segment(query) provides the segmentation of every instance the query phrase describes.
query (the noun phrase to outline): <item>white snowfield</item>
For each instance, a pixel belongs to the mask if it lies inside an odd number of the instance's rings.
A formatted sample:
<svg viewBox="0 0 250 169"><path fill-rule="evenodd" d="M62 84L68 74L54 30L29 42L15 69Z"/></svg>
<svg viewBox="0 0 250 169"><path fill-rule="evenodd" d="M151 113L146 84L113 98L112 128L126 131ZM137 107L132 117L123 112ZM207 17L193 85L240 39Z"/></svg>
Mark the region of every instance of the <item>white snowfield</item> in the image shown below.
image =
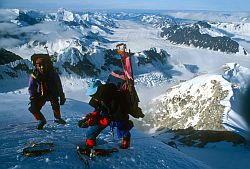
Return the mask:
<svg viewBox="0 0 250 169"><path fill-rule="evenodd" d="M144 50L147 50L154 47L162 49L166 48L166 41L159 36L160 30L160 29L147 25L143 25L133 21L125 20L118 20L119 28L114 30L114 34L112 35L108 35L107 38L111 40L118 41L124 43L126 43L128 49L131 49L132 52L140 52ZM116 44L112 44L107 48L115 48Z"/></svg>
<svg viewBox="0 0 250 169"><path fill-rule="evenodd" d="M52 119L53 119L51 108L48 102L42 110L48 121L48 123L41 132L35 129L36 125L31 113L27 110L28 104L28 96L25 87L25 89L19 92L0 94L1 99L0 106L1 107L0 114L0 142L1 146L0 151L0 164L1 168L51 168L85 168L83 161L81 161L76 152L76 146L83 143L86 129L78 128L77 123L85 113L89 113L91 109L87 103L83 101L75 100L74 97L68 98L66 104L62 108L62 116L66 119L67 123L65 126L55 124ZM192 168L203 169L211 168L205 164L188 156L149 136L144 134L134 128L132 131L131 147L127 150L120 150L109 157L98 157L90 162L90 168L117 168L122 169L131 168L140 168L144 169L153 168L188 169ZM22 149L30 143L33 142L53 142L55 145L54 150L52 153L38 157L26 157L22 155ZM110 147L119 147L119 141L116 136L114 139L109 133L109 126L98 138L99 147L109 148Z"/></svg>

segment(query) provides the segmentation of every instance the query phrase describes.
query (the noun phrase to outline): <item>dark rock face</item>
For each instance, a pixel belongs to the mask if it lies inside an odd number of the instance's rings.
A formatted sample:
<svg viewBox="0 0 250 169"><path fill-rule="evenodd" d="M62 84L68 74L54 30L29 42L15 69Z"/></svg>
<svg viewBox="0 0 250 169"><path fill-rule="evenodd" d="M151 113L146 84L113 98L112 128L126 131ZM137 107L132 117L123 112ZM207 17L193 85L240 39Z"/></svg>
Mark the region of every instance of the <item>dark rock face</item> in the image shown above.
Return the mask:
<svg viewBox="0 0 250 169"><path fill-rule="evenodd" d="M139 59L138 65L143 65L151 63L155 61L155 62L159 61L160 63L164 64L164 62L166 58L167 57L171 55L167 54L166 54L162 51L161 51L158 53L155 48L151 48L150 50L145 50L144 53L147 57L146 58L144 57L138 57L138 61Z"/></svg>
<svg viewBox="0 0 250 169"><path fill-rule="evenodd" d="M224 114L225 106L221 104L221 101L225 99L228 95L229 91L223 89L219 81L214 79L203 81L200 85L200 87L196 89L194 96L192 93L192 88L193 84L189 84L185 82L181 85L176 86L167 90L165 94L161 96L161 99L156 99L152 102L144 109L145 111L144 123L148 125L157 124L157 125L149 127L165 128L169 128L174 130L187 128L192 127L196 130L211 130L224 131L226 130L223 124L223 118ZM211 96L207 97L203 97L204 91L208 89L211 89ZM184 92L180 90L183 84L188 89ZM199 117L199 120L194 122L195 117Z"/></svg>
<svg viewBox="0 0 250 169"><path fill-rule="evenodd" d="M71 72L72 72L82 77L86 76L91 77L95 77L101 72L97 69L95 69L95 66L90 62L86 59L83 60L79 62L75 65L71 65L69 62L65 62L63 66L67 72L71 74Z"/></svg>
<svg viewBox="0 0 250 169"><path fill-rule="evenodd" d="M194 24L197 25L203 28L207 28L210 29L211 27L211 25L204 21L199 21L196 23Z"/></svg>
<svg viewBox="0 0 250 169"><path fill-rule="evenodd" d="M98 75L100 72L101 71L97 69L94 64L90 62L88 55L88 53L84 54L80 53L80 51L79 50L75 48L71 48L71 49L64 53L63 55L67 57L68 59L64 61L63 62L63 68L70 74L72 74L73 73L82 77L86 76L90 77L94 77ZM73 60L78 60L76 61Z"/></svg>
<svg viewBox="0 0 250 169"><path fill-rule="evenodd" d="M104 60L100 62L94 59L92 55L96 55L91 52L89 48L82 46L82 50L75 48L70 48L61 54L56 53L53 55L51 55L54 66L58 73L60 74L64 72L70 75L76 75L82 77L96 77L108 74L112 71L117 70L123 71L121 60L121 56L117 54L117 50L109 49L101 49L98 57L102 58ZM20 72L30 73L33 67L30 61L21 59L21 57L2 48L0 51L1 56L0 61L1 64L8 64L1 67L0 74L1 79L12 77L19 77ZM167 59L170 55L165 51L156 52L156 49L151 49L143 52L145 57L139 56L131 56L133 57L137 57L138 63L137 69L141 69L144 70L146 66L150 65L156 69L163 68L159 71L167 71L167 69L171 69L171 65L168 64ZM137 59L132 59L132 64L136 64L135 61ZM41 43L36 41L33 43ZM132 55L135 53L130 53ZM18 60L23 60L19 62Z"/></svg>
<svg viewBox="0 0 250 169"><path fill-rule="evenodd" d="M43 21L44 19L44 15L41 14L41 13L34 11L27 11L29 12L20 11L19 14L19 16L15 19L18 20L21 22L23 22L28 25L34 25Z"/></svg>
<svg viewBox="0 0 250 169"><path fill-rule="evenodd" d="M200 68L196 65L184 64L185 68L192 73L198 73L199 69Z"/></svg>
<svg viewBox="0 0 250 169"><path fill-rule="evenodd" d="M241 106L241 111L243 115L243 116L246 120L248 127L250 127L250 103L249 105L250 101L250 83L249 83L244 94L243 95L241 99L240 108Z"/></svg>
<svg viewBox="0 0 250 169"><path fill-rule="evenodd" d="M174 133L174 136L170 139L173 141L162 141L165 143L173 147L178 148L177 145L180 144L188 146L192 146L201 148L205 147L208 143L214 143L223 141L230 142L235 146L238 145L243 145L247 146L247 140L243 137L238 134L231 131L224 131L204 130L195 130L194 128L190 127L186 129L171 130L167 131L170 133Z"/></svg>
<svg viewBox="0 0 250 169"><path fill-rule="evenodd" d="M0 79L11 78L17 78L21 76L26 76L31 73L32 69L32 65L30 61L22 58L19 56L13 53L2 48L0 50Z"/></svg>
<svg viewBox="0 0 250 169"><path fill-rule="evenodd" d="M104 56L105 62L103 66L102 65L102 69L106 71L110 71L112 70L111 67L114 66L117 68L115 69L122 70L122 68L121 59L118 57L116 57L118 53L117 54L117 50L108 49L107 51L106 49Z"/></svg>
<svg viewBox="0 0 250 169"><path fill-rule="evenodd" d="M0 65L0 79L5 79L20 78L27 77L32 71L32 65L30 61L28 60L20 60L22 61L17 61L9 63L10 64Z"/></svg>
<svg viewBox="0 0 250 169"><path fill-rule="evenodd" d="M19 56L13 53L2 48L0 50L0 65L9 64L7 63L13 62L17 60L21 60L23 59Z"/></svg>
<svg viewBox="0 0 250 169"><path fill-rule="evenodd" d="M167 28L163 28L161 33L161 37L166 37L171 42L175 44L182 44L195 47L211 49L211 50L224 52L229 53L235 53L239 52L239 44L235 41L230 38L225 36L219 37L213 37L207 34L201 34L199 30L200 30L200 27L205 28L211 28L211 27L208 23L200 21L192 25L177 25L171 26Z"/></svg>

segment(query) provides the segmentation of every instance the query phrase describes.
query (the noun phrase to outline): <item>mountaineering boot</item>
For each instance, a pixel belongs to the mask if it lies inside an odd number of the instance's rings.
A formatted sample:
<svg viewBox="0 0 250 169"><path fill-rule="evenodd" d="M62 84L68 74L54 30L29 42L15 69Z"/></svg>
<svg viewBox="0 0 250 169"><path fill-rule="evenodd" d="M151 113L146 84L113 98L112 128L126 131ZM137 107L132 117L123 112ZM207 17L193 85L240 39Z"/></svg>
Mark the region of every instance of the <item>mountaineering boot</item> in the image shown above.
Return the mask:
<svg viewBox="0 0 250 169"><path fill-rule="evenodd" d="M44 126L44 125L47 123L41 120L38 120L37 130L38 128L38 130L42 130Z"/></svg>
<svg viewBox="0 0 250 169"><path fill-rule="evenodd" d="M84 143L82 144L84 145L78 146L77 150L78 149L81 154L84 154L90 157L90 158L95 156L95 152L93 151L96 151L92 148L96 145L96 139L86 139Z"/></svg>
<svg viewBox="0 0 250 169"><path fill-rule="evenodd" d="M84 155L90 156L91 151L91 147L90 149L86 144L86 141L83 145L79 146L78 145L78 149L81 154L86 154Z"/></svg>
<svg viewBox="0 0 250 169"><path fill-rule="evenodd" d="M54 115L55 119L54 122L55 122L59 124L66 124L66 121L61 118L60 110L53 110Z"/></svg>
<svg viewBox="0 0 250 169"><path fill-rule="evenodd" d="M86 138L85 143L88 148L94 148L92 147L96 146L96 139L87 139Z"/></svg>
<svg viewBox="0 0 250 169"><path fill-rule="evenodd" d="M121 149L126 149L130 147L130 136L131 138L130 132L128 135L122 138L122 142L120 146Z"/></svg>
<svg viewBox="0 0 250 169"><path fill-rule="evenodd" d="M42 130L45 124L46 124L46 120L42 113L40 111L39 113L33 114L35 118L38 122L37 127L38 130Z"/></svg>
<svg viewBox="0 0 250 169"><path fill-rule="evenodd" d="M59 124L64 124L62 125L66 124L66 121L64 119L60 118L57 118L53 121Z"/></svg>

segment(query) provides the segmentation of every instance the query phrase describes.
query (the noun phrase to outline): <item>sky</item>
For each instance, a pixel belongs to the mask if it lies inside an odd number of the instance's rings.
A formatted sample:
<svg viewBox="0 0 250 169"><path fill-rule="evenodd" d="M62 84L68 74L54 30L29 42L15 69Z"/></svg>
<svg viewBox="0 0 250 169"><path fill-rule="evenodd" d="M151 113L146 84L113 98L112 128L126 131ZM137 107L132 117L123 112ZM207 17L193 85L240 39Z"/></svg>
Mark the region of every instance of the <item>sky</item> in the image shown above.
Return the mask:
<svg viewBox="0 0 250 169"><path fill-rule="evenodd" d="M140 9L161 10L201 10L224 11L250 11L250 0L41 0L0 0L0 8L9 8L30 9L34 9L53 10L57 9L61 7L68 9L74 10L91 9Z"/></svg>

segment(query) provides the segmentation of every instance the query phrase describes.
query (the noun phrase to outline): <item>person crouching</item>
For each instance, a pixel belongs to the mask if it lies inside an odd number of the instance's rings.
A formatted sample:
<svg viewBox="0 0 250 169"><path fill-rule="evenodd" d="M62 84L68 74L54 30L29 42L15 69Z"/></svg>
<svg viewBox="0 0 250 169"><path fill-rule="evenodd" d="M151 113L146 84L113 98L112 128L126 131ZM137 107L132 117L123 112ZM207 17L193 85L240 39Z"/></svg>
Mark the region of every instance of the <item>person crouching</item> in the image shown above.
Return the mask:
<svg viewBox="0 0 250 169"><path fill-rule="evenodd" d="M88 89L86 95L91 96L89 103L94 109L93 113L86 114L78 123L79 127L84 128L89 128L86 132L85 148L93 148L96 144L96 138L100 133L103 130L109 125L112 128L117 127L117 134L118 138L123 139L119 148L126 149L130 147L130 140L131 136L130 131L133 127L133 122L130 120L124 100L125 98L122 92L120 92L114 84L102 84L100 80L95 80Z"/></svg>

